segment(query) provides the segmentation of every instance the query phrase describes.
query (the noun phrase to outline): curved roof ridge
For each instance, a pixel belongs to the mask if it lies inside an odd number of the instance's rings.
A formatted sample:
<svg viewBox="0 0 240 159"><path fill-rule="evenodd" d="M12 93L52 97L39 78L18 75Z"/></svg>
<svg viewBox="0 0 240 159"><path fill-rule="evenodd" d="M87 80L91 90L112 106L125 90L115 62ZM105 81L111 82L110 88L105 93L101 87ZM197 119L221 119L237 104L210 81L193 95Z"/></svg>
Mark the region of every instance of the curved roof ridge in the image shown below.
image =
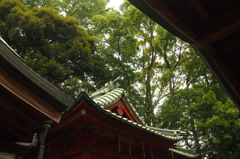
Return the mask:
<svg viewBox="0 0 240 159"><path fill-rule="evenodd" d="M175 148L176 149L171 148L169 149L170 151L180 155L186 156L190 158L195 158L199 156L199 154L196 154L195 150L191 149L187 149L179 147Z"/></svg>
<svg viewBox="0 0 240 159"><path fill-rule="evenodd" d="M106 113L113 117L114 118L123 122L127 124L129 124L133 127L138 128L136 129L141 129L143 131L154 135L162 138L165 139L172 141L178 141L182 139L182 136L173 136L159 132L149 128L148 126L145 126L132 121L127 118L125 118L121 116L117 115L117 114L105 109L103 108L105 107L101 107L105 112Z"/></svg>
<svg viewBox="0 0 240 159"><path fill-rule="evenodd" d="M160 132L164 134L167 134L173 136L178 136L176 135L180 136L182 136L178 134L180 134L180 130L177 130L165 129L154 127L148 126L150 129Z"/></svg>
<svg viewBox="0 0 240 159"><path fill-rule="evenodd" d="M103 106L104 108L109 105L115 102L121 98L124 92L124 89L120 88L117 88L113 90L108 92L108 93L105 94L94 99L92 100L96 103L100 105L98 106Z"/></svg>

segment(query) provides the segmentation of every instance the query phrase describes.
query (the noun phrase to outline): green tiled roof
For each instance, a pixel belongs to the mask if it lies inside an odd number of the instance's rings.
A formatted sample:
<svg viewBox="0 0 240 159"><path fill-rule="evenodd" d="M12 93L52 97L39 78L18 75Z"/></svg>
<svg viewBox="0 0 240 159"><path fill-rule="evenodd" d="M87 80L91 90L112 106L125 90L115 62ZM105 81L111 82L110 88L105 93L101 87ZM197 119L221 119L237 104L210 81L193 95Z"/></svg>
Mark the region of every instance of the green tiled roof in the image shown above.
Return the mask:
<svg viewBox="0 0 240 159"><path fill-rule="evenodd" d="M110 116L114 118L131 126L139 129L145 132L164 139L176 142L181 140L183 137L182 135L181 137L181 133L179 130L175 130L163 129L147 126L145 126L141 124L139 124L117 114L112 112L111 110L106 110L105 108L116 102L122 97L123 97L125 91L121 88L115 88L117 89L110 90L110 91L97 96L96 95L92 96L90 96L97 105L106 113ZM181 148L177 148L175 149L168 149L172 152L181 155L191 158L195 158L198 156L195 152L194 150L185 149ZM135 109L131 107L131 108L137 117L139 118L139 117Z"/></svg>
<svg viewBox="0 0 240 159"><path fill-rule="evenodd" d="M161 129L145 126L132 121L117 114L105 109L108 106L114 103L120 99L123 95L124 93L124 89L120 88L117 88L101 96L99 96L93 99L93 101L97 104L105 111L110 115L115 118L115 119L120 120L132 126L142 130L148 133L158 136L158 137L173 141L178 141L184 138L177 133L179 131L173 130ZM136 111L133 108L133 112L138 116Z"/></svg>
<svg viewBox="0 0 240 159"><path fill-rule="evenodd" d="M158 132L171 136L179 136L180 135L180 131L178 130L163 129L162 129L148 126L149 128Z"/></svg>
<svg viewBox="0 0 240 159"><path fill-rule="evenodd" d="M174 153L181 155L186 156L190 158L195 158L199 156L200 155L196 154L195 150L190 149L186 149L177 147L178 148L174 149L170 148L169 150Z"/></svg>
<svg viewBox="0 0 240 159"><path fill-rule="evenodd" d="M99 97L93 99L94 102L100 106L105 108L106 107L114 103L121 98L124 93L124 89L120 88L117 88Z"/></svg>
<svg viewBox="0 0 240 159"><path fill-rule="evenodd" d="M175 149L170 148L169 151L170 151L179 155L186 156L190 158L196 158L200 155L198 154L196 154L195 150L182 148L178 147Z"/></svg>

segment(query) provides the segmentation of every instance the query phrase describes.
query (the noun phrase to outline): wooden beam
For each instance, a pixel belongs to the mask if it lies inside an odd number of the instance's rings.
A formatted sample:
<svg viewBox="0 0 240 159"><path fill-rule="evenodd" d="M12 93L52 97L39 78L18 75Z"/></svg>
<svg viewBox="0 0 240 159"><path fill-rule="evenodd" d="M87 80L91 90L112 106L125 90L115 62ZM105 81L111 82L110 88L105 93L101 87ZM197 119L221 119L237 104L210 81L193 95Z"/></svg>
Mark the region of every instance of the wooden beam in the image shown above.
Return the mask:
<svg viewBox="0 0 240 159"><path fill-rule="evenodd" d="M172 10L161 1L159 0L142 0L147 3L146 4L150 7L158 14L174 27L180 32L184 35L191 39L192 40L197 38L196 34L185 24L182 21Z"/></svg>
<svg viewBox="0 0 240 159"><path fill-rule="evenodd" d="M4 122L0 122L0 127L4 129L6 131L16 136L16 137L20 137L18 138L22 137L22 134L20 132L16 131L17 130L13 128L8 124Z"/></svg>
<svg viewBox="0 0 240 159"><path fill-rule="evenodd" d="M27 115L25 110L21 107L15 105L19 105L21 103L15 103L14 99L10 99L6 100L5 96L4 98L0 97L0 100L2 109L4 109L9 112L15 114L15 113L22 118L23 118L23 120L27 121L35 125L36 125L36 127L40 125L41 124L37 122Z"/></svg>
<svg viewBox="0 0 240 159"><path fill-rule="evenodd" d="M29 83L25 83L17 78L13 75L8 72L8 70L6 70L1 67L0 68L0 86L2 87L17 98L23 102L24 102L29 105L29 109L31 107L45 116L54 121L59 122L62 114L56 109L55 108L56 105L50 100L47 99L46 96L43 95L38 93L34 88L35 87L27 84Z"/></svg>
<svg viewBox="0 0 240 159"><path fill-rule="evenodd" d="M224 77L225 80L226 78L226 81L229 85L234 93L237 97L236 98L240 99L240 86L239 82L236 78L236 76L232 70L227 68L227 66L221 61L224 59L215 58L214 60L216 64L219 68L220 71L221 69L221 72ZM238 100L236 100L237 104L239 104L240 106L240 101Z"/></svg>
<svg viewBox="0 0 240 159"><path fill-rule="evenodd" d="M104 149L95 147L93 147L92 149L91 147L91 152L97 154L102 155L108 157L106 156L110 157L117 158L116 154L118 153L114 152ZM121 158L128 159L139 159L139 157L128 156L123 154L121 154Z"/></svg>
<svg viewBox="0 0 240 159"><path fill-rule="evenodd" d="M23 123L20 123L16 118L15 120L13 115L12 117L11 115L7 113L2 110L0 110L0 117L1 121L5 121L10 125L8 126L16 128L17 131L17 128L21 130L26 133L31 134L32 134L31 130L30 130L26 128L27 126L28 125L23 125Z"/></svg>
<svg viewBox="0 0 240 159"><path fill-rule="evenodd" d="M207 12L204 8L199 2L200 1L194 0L188 0L188 1L194 8L199 14L202 18L203 16L203 18L206 22L210 22L211 20L211 18Z"/></svg>
<svg viewBox="0 0 240 159"><path fill-rule="evenodd" d="M205 48L210 45L226 37L231 34L236 32L240 30L240 11L239 11L227 15L220 19L212 21L211 24L208 25L204 27L205 28L201 30L200 28L199 32L199 36L196 40L197 45L201 48Z"/></svg>
<svg viewBox="0 0 240 159"><path fill-rule="evenodd" d="M24 155L28 154L31 149L31 147L28 147L19 145L12 143L1 141L0 142L0 150L4 152L8 152L10 153L18 155L16 156L18 157L14 159L24 159L20 157L22 156L26 156Z"/></svg>
<svg viewBox="0 0 240 159"><path fill-rule="evenodd" d="M236 50L240 49L239 40L240 42L240 37L235 37L234 39L228 40L226 38L226 42L223 44L224 45L218 46L218 51L219 55L221 55L225 56L225 55L229 56L231 54L235 53Z"/></svg>

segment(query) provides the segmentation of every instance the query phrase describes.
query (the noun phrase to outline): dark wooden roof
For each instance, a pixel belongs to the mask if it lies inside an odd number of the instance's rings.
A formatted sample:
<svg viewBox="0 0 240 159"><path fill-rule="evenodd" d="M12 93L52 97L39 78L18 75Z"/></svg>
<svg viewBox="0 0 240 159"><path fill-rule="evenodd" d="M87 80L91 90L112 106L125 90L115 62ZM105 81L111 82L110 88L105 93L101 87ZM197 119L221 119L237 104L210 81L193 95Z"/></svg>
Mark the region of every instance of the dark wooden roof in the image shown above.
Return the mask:
<svg viewBox="0 0 240 159"><path fill-rule="evenodd" d="M56 101L58 101L62 108L58 109L64 110L72 104L75 99L64 91L47 80L40 75L34 70L27 65L11 48L12 47L8 46L6 42L0 37L0 54L1 60L5 63L15 71L21 75L24 80L31 83L36 86L36 89L40 89L50 96Z"/></svg>
<svg viewBox="0 0 240 159"><path fill-rule="evenodd" d="M74 103L75 99L42 77L33 70L10 48L3 39L0 38L0 121L0 147L2 144L2 142L14 143L14 142L23 140L25 137L32 136L36 131L37 133L37 128L41 128L45 123L51 124L53 122L59 122L61 118L63 112L67 109Z"/></svg>
<svg viewBox="0 0 240 159"><path fill-rule="evenodd" d="M240 47L240 0L165 0L128 0L134 5L151 18L170 32L185 41L190 43L195 49L212 71L219 80L222 85L229 94L240 110L240 74L238 70L240 67L240 53L239 55Z"/></svg>

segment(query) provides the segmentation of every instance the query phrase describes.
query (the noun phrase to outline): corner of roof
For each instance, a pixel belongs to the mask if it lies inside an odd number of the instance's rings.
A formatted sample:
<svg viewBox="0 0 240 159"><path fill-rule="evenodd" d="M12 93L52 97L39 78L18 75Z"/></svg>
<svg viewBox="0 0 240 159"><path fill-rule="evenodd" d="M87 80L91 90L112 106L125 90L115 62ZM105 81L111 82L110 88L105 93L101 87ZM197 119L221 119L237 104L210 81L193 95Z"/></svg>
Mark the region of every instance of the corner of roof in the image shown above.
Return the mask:
<svg viewBox="0 0 240 159"><path fill-rule="evenodd" d="M165 135L175 137L182 137L180 138L184 137L181 135L181 131L179 130L163 129L149 126L147 126L148 128L153 130L157 132L159 132Z"/></svg>
<svg viewBox="0 0 240 159"><path fill-rule="evenodd" d="M94 102L100 106L105 108L106 107L114 103L120 99L123 95L125 91L123 90L125 89L120 88L116 88L112 90L111 90L106 93L102 94L104 93L98 94L97 98L96 95L96 93L94 96L90 96L90 97Z"/></svg>
<svg viewBox="0 0 240 159"><path fill-rule="evenodd" d="M173 153L177 153L176 154L190 158L195 158L199 157L199 154L196 153L195 149L188 149L180 147L175 147L177 148L170 148L169 151Z"/></svg>

